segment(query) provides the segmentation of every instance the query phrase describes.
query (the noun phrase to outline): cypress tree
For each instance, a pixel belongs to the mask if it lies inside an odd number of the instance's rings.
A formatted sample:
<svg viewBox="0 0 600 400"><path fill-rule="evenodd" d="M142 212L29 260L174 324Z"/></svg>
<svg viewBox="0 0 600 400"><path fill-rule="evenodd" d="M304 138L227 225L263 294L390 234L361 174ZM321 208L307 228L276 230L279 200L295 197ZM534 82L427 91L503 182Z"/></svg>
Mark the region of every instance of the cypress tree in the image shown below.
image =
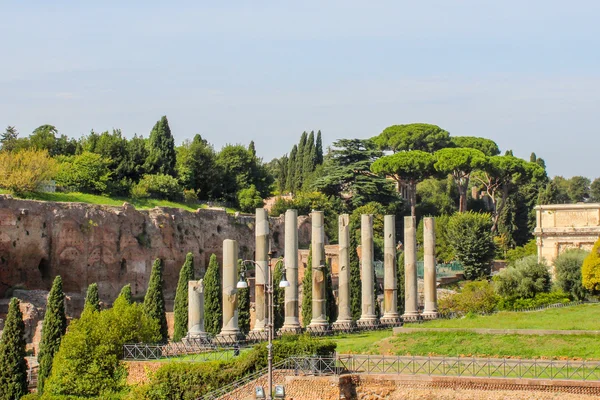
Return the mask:
<svg viewBox="0 0 600 400"><path fill-rule="evenodd" d="M402 252L397 255L397 300L398 314L403 315L405 311L405 275L404 256L404 252Z"/></svg>
<svg viewBox="0 0 600 400"><path fill-rule="evenodd" d="M238 325L241 333L246 334L250 331L250 288L248 287L246 288L238 289ZM238 269L241 270L241 266L242 260L238 260Z"/></svg>
<svg viewBox="0 0 600 400"><path fill-rule="evenodd" d="M254 158L256 157L256 153L255 144L253 140L249 142L248 150L251 156Z"/></svg>
<svg viewBox="0 0 600 400"><path fill-rule="evenodd" d="M304 159L305 149L307 141L307 133L303 132L300 139L298 146L295 165L294 180L294 187L295 191L300 190L302 186L304 173L303 174Z"/></svg>
<svg viewBox="0 0 600 400"><path fill-rule="evenodd" d="M302 322L303 326L305 327L309 325L311 321L312 317L312 245L309 248L309 253L306 267L305 268L304 274L302 282L302 302L301 306Z"/></svg>
<svg viewBox="0 0 600 400"><path fill-rule="evenodd" d="M287 165L286 184L286 191L294 193L295 189L294 185L295 179L296 164L297 152L297 145L294 145L290 153Z"/></svg>
<svg viewBox="0 0 600 400"><path fill-rule="evenodd" d="M100 306L98 288L97 283L93 283L88 286L85 301L84 310L88 309L94 311L100 311Z"/></svg>
<svg viewBox="0 0 600 400"><path fill-rule="evenodd" d="M19 308L19 299L12 298L9 305L9 309L0 343L0 399L5 400L19 399L28 393L27 369L24 333L25 328L23 320L23 316Z"/></svg>
<svg viewBox="0 0 600 400"><path fill-rule="evenodd" d="M316 165L320 165L323 164L323 151L322 142L321 131L319 130L317 134L315 147L316 159Z"/></svg>
<svg viewBox="0 0 600 400"><path fill-rule="evenodd" d="M163 265L161 259L157 258L153 264L148 287L144 300L143 307L145 315L158 321L159 329L158 335L161 342L166 342L168 339L168 331L166 317L165 302L163 292L163 284L162 280L163 270Z"/></svg>
<svg viewBox="0 0 600 400"><path fill-rule="evenodd" d="M203 282L204 284L204 321L206 333L219 334L222 322L222 286L219 267L217 260L216 255L212 254L210 258L209 265L206 271Z"/></svg>
<svg viewBox="0 0 600 400"><path fill-rule="evenodd" d="M349 248L350 278L351 311L352 318L356 321L361 318L361 287L360 264L357 252L358 241L357 234L357 230L358 228L356 222L350 223L350 244Z"/></svg>
<svg viewBox="0 0 600 400"><path fill-rule="evenodd" d="M123 298L127 303L128 304L132 304L132 297L131 286L129 283L122 288L118 297L119 298Z"/></svg>
<svg viewBox="0 0 600 400"><path fill-rule="evenodd" d="M304 147L303 162L303 168L302 183L306 183L310 175L313 171L315 166L316 156L316 152L314 141L314 131L311 131L307 139L306 143Z"/></svg>
<svg viewBox="0 0 600 400"><path fill-rule="evenodd" d="M39 365L37 388L40 395L43 393L44 384L46 380L50 375L54 354L58 351L62 338L65 333L67 325L64 302L64 295L61 276L57 276L48 295L46 309L42 329L42 336L39 345L38 361Z"/></svg>
<svg viewBox="0 0 600 400"><path fill-rule="evenodd" d="M188 328L188 282L194 279L193 258L192 253L187 253L185 262L180 270L179 279L174 302L174 328L173 341L178 342L187 334Z"/></svg>
<svg viewBox="0 0 600 400"><path fill-rule="evenodd" d="M333 323L337 318L337 307L333 290L332 276L330 263L328 261L326 264L326 305L327 319L329 323Z"/></svg>
<svg viewBox="0 0 600 400"><path fill-rule="evenodd" d="M148 141L148 155L144 166L147 173L152 174L162 174L175 176L176 158L175 143L168 122L167 117L163 116L154 126L150 134Z"/></svg>
<svg viewBox="0 0 600 400"><path fill-rule="evenodd" d="M273 275L274 295L273 299L274 303L274 324L275 330L279 329L283 326L285 318L285 288L279 287L279 282L282 280L283 274L284 263L278 260Z"/></svg>

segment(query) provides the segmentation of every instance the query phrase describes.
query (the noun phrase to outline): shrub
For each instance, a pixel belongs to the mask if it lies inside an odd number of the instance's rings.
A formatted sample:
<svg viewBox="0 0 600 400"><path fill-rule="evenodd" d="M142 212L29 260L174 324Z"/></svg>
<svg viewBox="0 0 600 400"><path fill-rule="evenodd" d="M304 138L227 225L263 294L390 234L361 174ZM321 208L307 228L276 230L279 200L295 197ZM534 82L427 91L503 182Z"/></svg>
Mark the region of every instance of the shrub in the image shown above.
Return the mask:
<svg viewBox="0 0 600 400"><path fill-rule="evenodd" d="M582 283L583 287L592 292L598 292L600 289L600 238L595 244L591 252L584 261L582 268Z"/></svg>
<svg viewBox="0 0 600 400"><path fill-rule="evenodd" d="M149 198L164 199L176 201L182 199L182 189L177 180L177 179L169 175L159 174L153 175L144 175L142 179L135 185L131 188L131 195L136 198Z"/></svg>
<svg viewBox="0 0 600 400"><path fill-rule="evenodd" d="M51 375L46 383L44 395L101 396L106 399L108 393L115 393L125 388L126 369L119 360L122 356L122 346L128 342L152 342L157 341L158 322L145 315L142 306L138 304L129 304L124 297L119 296L111 309L95 312L88 309L83 312L80 319L72 321L54 358Z"/></svg>
<svg viewBox="0 0 600 400"><path fill-rule="evenodd" d="M56 161L48 156L48 151L30 150L24 150L19 152L0 152L0 187L8 190L13 193L20 194L28 192L35 192L41 183L52 178L56 171Z"/></svg>
<svg viewBox="0 0 600 400"><path fill-rule="evenodd" d="M494 278L496 292L503 297L511 298L534 298L538 293L549 292L551 285L551 277L546 265L537 261L537 256L528 256L517 261L514 266L510 266L499 272Z"/></svg>
<svg viewBox="0 0 600 400"><path fill-rule="evenodd" d="M582 266L585 259L589 253L583 250L577 249L572 249L561 254L556 258L554 262L556 278L556 282L558 286L563 291L570 294L574 298L580 300L584 299L587 292L582 283Z"/></svg>
<svg viewBox="0 0 600 400"><path fill-rule="evenodd" d="M478 281L467 282L464 286L461 292L441 298L439 302L439 312L443 314L453 312L464 314L471 313L491 313L495 309L498 302L498 297L495 293L493 285L484 280Z"/></svg>
<svg viewBox="0 0 600 400"><path fill-rule="evenodd" d="M516 247L507 251L506 254L506 261L508 265L514 265L516 261L528 256L537 255L537 247L536 240L532 239L524 245Z"/></svg>
<svg viewBox="0 0 600 400"><path fill-rule="evenodd" d="M565 304L571 302L568 294L561 291L555 291L557 292L541 293L536 294L534 298L525 299L519 298L503 298L498 303L498 310L518 310L535 308L553 304Z"/></svg>
<svg viewBox="0 0 600 400"><path fill-rule="evenodd" d="M190 204L194 204L198 202L198 198L199 190L198 192L193 189L187 190L187 189L183 191L183 198L185 203Z"/></svg>
<svg viewBox="0 0 600 400"><path fill-rule="evenodd" d="M492 221L489 214L482 214L470 212L464 212L453 215L448 222L446 233L448 242L453 249L457 260L463 265L466 280L472 280L484 277L489 275L491 271L491 262L493 259L495 250L491 232Z"/></svg>
<svg viewBox="0 0 600 400"><path fill-rule="evenodd" d="M107 189L107 184L111 176L111 172L109 168L111 160L102 157L101 155L89 152L85 152L76 156L65 156L59 157L59 164L58 171L55 178L58 185L65 187L72 191L78 191L86 193L104 193Z"/></svg>
<svg viewBox="0 0 600 400"><path fill-rule="evenodd" d="M237 197L239 205L241 211L246 212L254 212L256 208L262 207L264 202L259 193L254 185L251 185L249 188L243 189L238 192Z"/></svg>

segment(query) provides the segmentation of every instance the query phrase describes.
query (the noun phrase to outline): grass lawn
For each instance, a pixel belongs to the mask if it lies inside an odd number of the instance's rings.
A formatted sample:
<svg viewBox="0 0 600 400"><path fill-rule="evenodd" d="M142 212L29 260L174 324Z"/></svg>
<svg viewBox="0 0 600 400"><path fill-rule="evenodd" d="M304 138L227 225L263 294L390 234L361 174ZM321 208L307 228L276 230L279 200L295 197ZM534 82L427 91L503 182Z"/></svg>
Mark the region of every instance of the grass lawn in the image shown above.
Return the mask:
<svg viewBox="0 0 600 400"><path fill-rule="evenodd" d="M101 205L120 206L125 202L129 202L137 209L148 209L156 207L167 207L180 208L189 211L195 211L199 208L207 208L206 204L191 204L175 202L165 200L147 199L121 198L73 192L74 193L60 193L32 193L22 198L37 200L60 202L78 202ZM234 213L237 211L228 207L226 210L229 213ZM9 193L0 188L0 194ZM14 197L19 197L14 195Z"/></svg>
<svg viewBox="0 0 600 400"><path fill-rule="evenodd" d="M430 321L419 324L414 323L404 325L408 327L433 328L478 328L501 329L541 329L564 330L600 330L600 304L585 304L581 305L561 308L556 308L533 312L500 312L493 315L485 316L475 316L456 319Z"/></svg>

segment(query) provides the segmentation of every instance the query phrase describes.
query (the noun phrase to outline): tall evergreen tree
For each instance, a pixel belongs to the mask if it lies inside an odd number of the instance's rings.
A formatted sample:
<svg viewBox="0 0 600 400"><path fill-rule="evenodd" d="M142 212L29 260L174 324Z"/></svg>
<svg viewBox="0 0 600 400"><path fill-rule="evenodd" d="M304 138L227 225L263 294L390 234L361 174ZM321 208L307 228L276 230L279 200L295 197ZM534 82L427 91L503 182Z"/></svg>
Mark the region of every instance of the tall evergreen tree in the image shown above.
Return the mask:
<svg viewBox="0 0 600 400"><path fill-rule="evenodd" d="M303 184L306 183L310 175L314 170L316 162L316 152L314 140L314 131L311 131L307 139L306 143L304 147L302 176L302 180Z"/></svg>
<svg viewBox="0 0 600 400"><path fill-rule="evenodd" d="M240 330L242 334L247 334L250 330L250 287L238 289L238 325ZM242 260L238 260L238 267L241 271L241 266Z"/></svg>
<svg viewBox="0 0 600 400"><path fill-rule="evenodd" d="M252 157L256 157L256 151L255 144L253 140L251 140L249 144L248 149L249 152Z"/></svg>
<svg viewBox="0 0 600 400"><path fill-rule="evenodd" d="M177 342L187 335L188 327L188 282L194 279L193 257L192 253L187 253L185 261L180 271L178 284L174 301L174 328L173 341Z"/></svg>
<svg viewBox="0 0 600 400"><path fill-rule="evenodd" d="M222 286L219 267L217 260L216 255L212 254L203 280L204 286L204 320L206 333L219 334L222 322Z"/></svg>
<svg viewBox="0 0 600 400"><path fill-rule="evenodd" d="M358 232L361 226L351 222L349 229L350 229L350 246L349 250L350 254L349 256L350 272L350 289L351 301L350 305L352 318L356 321L356 320L360 319L361 313L361 290L360 263L357 252L358 242Z"/></svg>
<svg viewBox="0 0 600 400"><path fill-rule="evenodd" d="M98 287L97 283L93 283L88 286L84 307L84 310L89 309L93 311L100 311L100 305Z"/></svg>
<svg viewBox="0 0 600 400"><path fill-rule="evenodd" d="M40 395L43 393L44 383L49 376L51 371L53 358L59 348L62 338L65 333L67 325L64 302L65 297L63 291L61 276L57 276L54 280L52 287L48 295L46 309L42 329L42 336L39 345L38 361L39 365L37 388Z"/></svg>
<svg viewBox="0 0 600 400"><path fill-rule="evenodd" d="M326 264L326 305L327 319L329 323L334 323L337 318L337 307L334 294L333 288L331 266L328 261Z"/></svg>
<svg viewBox="0 0 600 400"><path fill-rule="evenodd" d="M305 327L309 325L311 321L312 317L312 245L309 249L307 264L305 268L304 274L302 282L302 302L301 306L302 322L303 326Z"/></svg>
<svg viewBox="0 0 600 400"><path fill-rule="evenodd" d="M290 153L287 165L286 184L286 190L289 192L295 192L295 186L294 186L296 171L296 161L298 149L297 151L297 145L294 145Z"/></svg>
<svg viewBox="0 0 600 400"><path fill-rule="evenodd" d="M283 275L284 263L277 261L273 275L274 295L273 299L274 311L274 324L275 330L279 329L283 326L285 318L285 288L279 287L279 283L282 279Z"/></svg>
<svg viewBox="0 0 600 400"><path fill-rule="evenodd" d="M307 133L303 132L300 139L298 146L295 165L294 182L294 191L301 190L303 181L304 173L304 162L305 148L307 144Z"/></svg>
<svg viewBox="0 0 600 400"><path fill-rule="evenodd" d="M131 286L132 285L128 284L124 286L123 286L118 297L121 298L123 298L127 303L128 304L132 304L132 297Z"/></svg>
<svg viewBox="0 0 600 400"><path fill-rule="evenodd" d="M175 176L176 170L176 155L174 139L172 135L168 122L167 117L163 116L154 126L150 134L148 142L148 147L149 153L145 165L146 172L150 174L162 174Z"/></svg>
<svg viewBox="0 0 600 400"><path fill-rule="evenodd" d="M316 158L316 165L320 165L323 164L323 154L322 137L320 129L317 134L315 146Z"/></svg>
<svg viewBox="0 0 600 400"><path fill-rule="evenodd" d="M18 138L18 132L14 126L8 126L4 132L0 136L1 150L8 151L12 151L15 147L15 143Z"/></svg>
<svg viewBox="0 0 600 400"><path fill-rule="evenodd" d="M148 287L144 300L143 307L145 315L157 321L159 325L159 330L158 334L161 342L167 342L168 338L168 331L166 317L165 303L163 291L163 283L162 279L163 273L163 264L161 259L157 258L153 264Z"/></svg>
<svg viewBox="0 0 600 400"><path fill-rule="evenodd" d="M8 313L0 342L0 400L10 400L19 399L28 393L26 353L25 349L26 343L24 338L25 328L22 313L19 308L19 299L12 298L9 305Z"/></svg>
<svg viewBox="0 0 600 400"><path fill-rule="evenodd" d="M397 300L398 314L403 315L405 311L405 283L404 252L402 252L397 254Z"/></svg>

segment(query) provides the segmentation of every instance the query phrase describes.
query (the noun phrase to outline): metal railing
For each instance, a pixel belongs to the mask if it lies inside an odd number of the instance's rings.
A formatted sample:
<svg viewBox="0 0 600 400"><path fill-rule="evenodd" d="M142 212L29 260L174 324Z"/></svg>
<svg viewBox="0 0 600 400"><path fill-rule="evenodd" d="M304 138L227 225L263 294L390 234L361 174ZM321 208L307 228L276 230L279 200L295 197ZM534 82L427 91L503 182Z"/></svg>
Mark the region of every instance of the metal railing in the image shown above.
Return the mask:
<svg viewBox="0 0 600 400"><path fill-rule="evenodd" d="M132 343L123 345L123 359L130 361L134 360L138 361L143 360L169 360L192 361L198 362L219 360L224 361L229 360L239 354L240 346L219 347L215 346L208 347L196 346L191 346L181 342L176 343L160 344Z"/></svg>

